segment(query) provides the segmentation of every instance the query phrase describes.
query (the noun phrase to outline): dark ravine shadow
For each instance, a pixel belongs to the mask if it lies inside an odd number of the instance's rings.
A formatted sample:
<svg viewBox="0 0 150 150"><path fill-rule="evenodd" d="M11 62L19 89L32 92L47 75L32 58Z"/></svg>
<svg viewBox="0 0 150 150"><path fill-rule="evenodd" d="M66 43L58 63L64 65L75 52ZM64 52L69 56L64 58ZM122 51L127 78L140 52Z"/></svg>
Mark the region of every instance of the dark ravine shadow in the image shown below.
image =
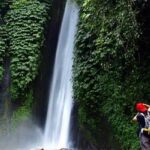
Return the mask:
<svg viewBox="0 0 150 150"><path fill-rule="evenodd" d="M135 1L134 6L133 4L133 9L138 12L136 15L136 21L137 21L140 33L140 37L139 37L137 42L138 50L136 52L135 56L139 69L142 73L142 74L146 74L150 72L149 71L150 65L149 66L150 58L150 50L149 52L150 44L150 1L142 0L140 1Z"/></svg>
<svg viewBox="0 0 150 150"><path fill-rule="evenodd" d="M65 6L65 4L66 0L53 0L50 12L49 11L50 19L50 20L48 24L47 23L47 28L45 32L46 36L46 39L43 45L44 45L42 51L42 57L40 69L38 77L36 79L34 86L34 96L36 100L36 102L33 113L35 117L37 122L40 126L44 126L47 112L48 102L49 91L52 75L54 63L55 56L57 45L59 34L61 23Z"/></svg>
<svg viewBox="0 0 150 150"><path fill-rule="evenodd" d="M77 115L78 107L75 103L72 113L71 124L71 129L70 129L73 135L72 138L73 144L72 142L72 147L78 148L76 149L79 150L121 150L120 146L113 135L113 133L111 127L108 122L106 118L104 117L102 117L100 118L101 122L100 126L98 128L100 129L97 131L97 135L93 135L90 138L94 138L94 141L98 142L96 143L91 140L91 142L89 138L88 136L87 138L87 133L89 133L91 134L90 130L86 127L82 127L82 130L79 126L78 117Z"/></svg>
<svg viewBox="0 0 150 150"><path fill-rule="evenodd" d="M3 78L1 83L0 86L0 123L1 121L0 127L0 131L1 135L5 135L9 133L11 124L12 108L11 96L9 91L10 83L10 61L9 57L5 57L4 60L3 64L4 70Z"/></svg>

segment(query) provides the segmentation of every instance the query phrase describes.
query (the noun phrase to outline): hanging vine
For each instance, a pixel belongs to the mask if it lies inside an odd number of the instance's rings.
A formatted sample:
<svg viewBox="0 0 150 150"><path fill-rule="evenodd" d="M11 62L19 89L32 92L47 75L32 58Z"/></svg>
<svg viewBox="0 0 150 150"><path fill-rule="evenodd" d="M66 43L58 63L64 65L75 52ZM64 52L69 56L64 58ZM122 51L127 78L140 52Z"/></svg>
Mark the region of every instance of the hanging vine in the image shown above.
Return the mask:
<svg viewBox="0 0 150 150"><path fill-rule="evenodd" d="M5 18L7 24L6 25L10 43L9 51L11 59L11 67L10 65L11 73L11 93L14 100L18 97L19 93L21 95L27 87L35 78L38 72L38 68L40 63L40 54L41 54L40 50L42 46L44 39L44 28L48 15L47 11L46 10L46 4L44 3L40 3L39 1L35 0L15 0L17 1L13 1L12 5L10 6L10 10L7 14Z"/></svg>
<svg viewBox="0 0 150 150"><path fill-rule="evenodd" d="M79 116L80 124L88 126L94 134L98 129L100 122L100 115L102 114L107 117L115 132L115 136L120 142L123 150L133 150L138 149L138 141L135 133L136 127L130 122L133 112L134 103L136 102L138 97L142 97L141 89L138 83L140 74L137 66L137 62L135 55L138 50L137 43L140 32L136 19L136 12L133 11L131 1L125 0L116 1L88 0L81 1L77 1L80 6L80 18L76 40L76 46L74 60L74 84L73 82L74 90L74 97L79 105Z"/></svg>

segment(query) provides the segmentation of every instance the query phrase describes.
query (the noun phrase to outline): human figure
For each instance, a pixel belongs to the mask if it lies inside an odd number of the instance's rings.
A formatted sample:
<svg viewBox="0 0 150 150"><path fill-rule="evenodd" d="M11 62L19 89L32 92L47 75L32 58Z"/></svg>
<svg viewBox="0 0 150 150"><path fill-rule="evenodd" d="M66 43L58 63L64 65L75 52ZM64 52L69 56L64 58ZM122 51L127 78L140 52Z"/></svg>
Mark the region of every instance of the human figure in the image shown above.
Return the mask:
<svg viewBox="0 0 150 150"><path fill-rule="evenodd" d="M150 105L149 105L142 103L136 103L135 107L138 112L133 118L133 121L135 121L139 123L138 135L140 139L141 150L150 150Z"/></svg>

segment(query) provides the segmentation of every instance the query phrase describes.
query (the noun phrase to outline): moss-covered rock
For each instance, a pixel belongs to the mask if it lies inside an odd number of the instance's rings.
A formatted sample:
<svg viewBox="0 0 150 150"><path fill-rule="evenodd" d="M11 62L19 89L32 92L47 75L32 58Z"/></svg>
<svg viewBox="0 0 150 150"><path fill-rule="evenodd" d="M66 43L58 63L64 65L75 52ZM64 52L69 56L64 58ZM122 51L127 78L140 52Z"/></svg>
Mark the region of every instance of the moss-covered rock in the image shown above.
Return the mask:
<svg viewBox="0 0 150 150"><path fill-rule="evenodd" d="M131 120L134 114L134 104L138 101L144 101L146 102L150 99L148 90L150 89L149 82L149 75L150 71L147 67L147 74L143 74L143 68L149 64L139 67L139 59L140 55L138 45L139 47L138 41L142 31L138 24L136 17L138 16L137 9L133 9L133 5L131 1L125 0L116 1L114 0L110 1L96 0L85 0L81 1L77 1L80 6L80 17L76 39L76 44L74 60L74 84L73 82L74 90L74 97L79 105L79 116L80 124L84 125L88 125L93 135L97 131L101 122L100 117L103 113L107 118L113 129L115 136L121 144L123 150L134 150L139 148L139 143L138 138L136 135L136 125L131 122Z"/></svg>
<svg viewBox="0 0 150 150"><path fill-rule="evenodd" d="M36 0L32 1L28 0L23 0L25 1L20 0L22 1L14 1L10 7L10 10L6 15L5 19L7 23L6 25L7 27L7 31L10 43L9 51L11 59L11 63L10 67L11 73L11 91L13 99L16 99L26 88L35 78L38 72L38 68L40 63L40 53L41 55L40 49L42 46L44 38L44 25L46 22L47 18L46 5Z"/></svg>
<svg viewBox="0 0 150 150"><path fill-rule="evenodd" d="M11 110L11 116L9 113L9 122L14 128L19 122L24 120L31 115L32 109L32 105L34 100L33 96L33 92L31 92L33 88L33 83L35 79L38 74L39 68L41 61L41 54L45 36L46 25L50 18L48 14L49 14L51 7L51 1L43 0L2 0L0 3L0 87L0 94L5 95L10 95L9 100L1 99L1 103L11 103L8 109L4 105L1 111L2 111L0 118L8 120L8 116L4 115L6 110ZM7 84L4 89L3 85L6 79ZM7 129L7 120L3 124Z"/></svg>

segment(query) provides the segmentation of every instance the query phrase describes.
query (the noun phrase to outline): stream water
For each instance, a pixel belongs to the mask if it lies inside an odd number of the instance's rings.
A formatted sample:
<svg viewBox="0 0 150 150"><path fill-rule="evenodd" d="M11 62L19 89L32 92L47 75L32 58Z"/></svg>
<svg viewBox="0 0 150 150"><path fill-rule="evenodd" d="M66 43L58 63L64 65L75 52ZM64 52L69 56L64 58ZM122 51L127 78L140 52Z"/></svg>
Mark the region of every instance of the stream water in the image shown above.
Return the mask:
<svg viewBox="0 0 150 150"><path fill-rule="evenodd" d="M70 119L73 102L72 97L72 80L71 82L72 74L72 65L73 61L72 56L73 58L74 40L76 31L76 27L78 19L78 8L75 3L69 0L67 0L64 14L61 27L56 53L53 75L52 79L52 83L50 87L49 96L49 101L48 110L44 134L44 147L48 149L57 149L66 147L66 148L70 147L71 143L72 142L68 139L71 133L69 132L70 126Z"/></svg>

